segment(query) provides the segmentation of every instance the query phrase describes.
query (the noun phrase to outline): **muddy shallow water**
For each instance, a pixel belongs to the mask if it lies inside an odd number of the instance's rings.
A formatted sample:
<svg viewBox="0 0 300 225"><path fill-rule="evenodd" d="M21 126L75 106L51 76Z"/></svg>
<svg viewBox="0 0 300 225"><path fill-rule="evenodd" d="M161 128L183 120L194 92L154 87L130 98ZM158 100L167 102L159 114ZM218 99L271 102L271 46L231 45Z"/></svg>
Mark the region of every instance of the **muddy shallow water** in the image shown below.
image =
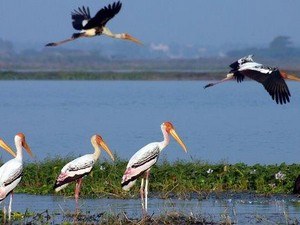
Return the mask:
<svg viewBox="0 0 300 225"><path fill-rule="evenodd" d="M223 221L226 219L239 224L266 222L278 222L286 224L287 221L293 221L300 220L300 200L297 196L287 195L276 195L269 197L255 195L246 193L238 194L227 193L218 195L213 194L201 199L192 198L187 200L177 199L166 199L150 198L148 204L148 211L149 215L159 215L171 212L181 212L187 215L200 215L213 221ZM46 210L51 214L57 215L55 220L60 220L63 215L75 212L75 202L73 198L58 196L41 196L21 194L15 194L13 202L13 211L17 211L23 213L27 210L31 212L42 212ZM128 217L137 218L141 218L141 210L140 199L111 199L107 198L85 199L81 198L79 202L79 206L82 213L96 214L106 212L117 214L125 212ZM5 203L8 204L8 198Z"/></svg>

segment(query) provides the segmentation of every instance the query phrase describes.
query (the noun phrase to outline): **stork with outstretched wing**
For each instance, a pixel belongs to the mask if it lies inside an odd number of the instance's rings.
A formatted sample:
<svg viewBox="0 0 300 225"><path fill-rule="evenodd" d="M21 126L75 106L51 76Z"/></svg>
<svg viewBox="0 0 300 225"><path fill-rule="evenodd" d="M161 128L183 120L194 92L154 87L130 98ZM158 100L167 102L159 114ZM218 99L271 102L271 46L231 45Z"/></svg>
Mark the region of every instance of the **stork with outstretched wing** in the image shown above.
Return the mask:
<svg viewBox="0 0 300 225"><path fill-rule="evenodd" d="M300 81L300 78L282 71L277 68L268 67L253 61L252 56L253 55L249 55L238 60L234 62L230 65L231 71L227 74L226 78L216 82L207 84L204 88L210 87L223 82L234 79L238 82L242 82L246 76L253 80L254 80L262 84L266 90L277 104L285 104L290 102L290 97L291 95L288 87L285 81L286 80Z"/></svg>
<svg viewBox="0 0 300 225"><path fill-rule="evenodd" d="M69 42L82 37L92 37L100 35L106 35L106 36L118 39L128 40L136 43L141 44L139 40L130 35L126 33L115 33L111 32L109 28L105 24L111 19L117 14L118 14L123 4L119 1L108 5L99 10L93 18L91 18L90 13L89 7L85 7L79 8L71 13L72 21L73 28L81 31L78 33L74 33L71 38L66 39L61 41L48 43L46 46L57 46L67 42Z"/></svg>

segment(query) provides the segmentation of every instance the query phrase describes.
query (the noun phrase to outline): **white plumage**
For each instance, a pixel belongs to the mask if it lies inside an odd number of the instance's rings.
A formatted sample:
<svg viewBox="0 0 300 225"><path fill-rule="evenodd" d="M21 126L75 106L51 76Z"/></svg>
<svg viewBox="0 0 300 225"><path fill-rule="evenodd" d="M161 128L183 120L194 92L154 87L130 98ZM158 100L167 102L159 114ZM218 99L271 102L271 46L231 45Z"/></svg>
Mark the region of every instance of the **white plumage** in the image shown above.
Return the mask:
<svg viewBox="0 0 300 225"><path fill-rule="evenodd" d="M21 179L22 171L23 173L23 165L22 161L18 160L16 158L10 160L0 167L0 201L1 201L6 198L9 193L17 186Z"/></svg>
<svg viewBox="0 0 300 225"><path fill-rule="evenodd" d="M230 64L231 69L225 78L219 81L205 85L204 88L210 87L220 83L234 79L238 82L242 82L246 76L253 80L254 80L262 84L265 89L277 104L285 104L290 102L290 97L291 95L288 87L285 81L287 79L296 81L300 81L300 78L290 74L284 73L286 72L281 71L277 68L265 66L259 63L254 62L251 54L238 60Z"/></svg>
<svg viewBox="0 0 300 225"><path fill-rule="evenodd" d="M131 158L128 163L121 182L122 188L127 191L133 186L138 178L145 175L145 189L144 186L144 178L142 178L140 191L142 206L143 213L147 213L148 184L148 180L151 167L157 162L160 152L169 144L170 138L170 133L176 140L186 152L186 147L180 138L177 134L171 122L166 122L161 124L161 128L164 138L163 142L154 142L147 145L142 148L134 154Z"/></svg>
<svg viewBox="0 0 300 225"><path fill-rule="evenodd" d="M18 185L22 177L23 167L23 159L22 148L24 147L27 152L32 156L32 152L31 152L30 148L26 142L25 137L23 133L20 133L15 136L14 141L15 139L15 145L17 150L17 154L14 154L13 150L1 140L1 147L3 147L12 151L11 155L15 155L15 158L10 160L0 167L0 201L4 200L7 196L10 192L11 194L9 206L8 212L9 216L9 221L11 218L11 214L12 196L14 188Z"/></svg>
<svg viewBox="0 0 300 225"><path fill-rule="evenodd" d="M163 149L159 147L160 143L158 142L152 142L154 143L150 143L142 148L133 155L129 161L124 174L122 178L122 188L127 191L134 185L138 177L139 176L154 165L157 161L159 156L159 152Z"/></svg>
<svg viewBox="0 0 300 225"><path fill-rule="evenodd" d="M79 157L68 163L61 169L61 172L57 178L54 187L55 191L57 192L61 190L67 186L70 182L76 181L75 194L76 205L78 204L78 200L82 181L82 178L91 172L95 163L98 159L99 158L101 153L100 148L101 147L109 154L113 161L114 159L113 155L112 153L100 135L93 135L91 138L91 142L94 148L94 153L92 154L87 154L83 156Z"/></svg>

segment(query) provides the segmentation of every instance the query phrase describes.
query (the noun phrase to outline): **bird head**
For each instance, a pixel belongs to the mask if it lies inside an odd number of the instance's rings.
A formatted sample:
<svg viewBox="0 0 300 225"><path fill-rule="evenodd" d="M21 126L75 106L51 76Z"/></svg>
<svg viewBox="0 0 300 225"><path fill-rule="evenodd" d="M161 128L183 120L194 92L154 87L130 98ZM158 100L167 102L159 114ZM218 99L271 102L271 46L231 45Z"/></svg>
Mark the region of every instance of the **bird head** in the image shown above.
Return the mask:
<svg viewBox="0 0 300 225"><path fill-rule="evenodd" d="M105 142L100 135L96 134L98 135L95 135L91 138L95 140L95 142L107 152L113 161L114 161L114 157L111 151Z"/></svg>
<svg viewBox="0 0 300 225"><path fill-rule="evenodd" d="M163 129L168 133L172 135L175 140L179 143L185 152L187 152L187 149L185 145L181 139L180 138L178 134L177 134L173 125L171 122L165 122L160 126L162 126L162 130Z"/></svg>
<svg viewBox="0 0 300 225"><path fill-rule="evenodd" d="M281 74L284 79L287 79L295 81L300 81L300 78L292 74L289 74L283 71L280 72Z"/></svg>
<svg viewBox="0 0 300 225"><path fill-rule="evenodd" d="M141 42L137 39L130 35L126 33L123 33L122 35L122 39L131 41L138 44L142 45L142 42Z"/></svg>
<svg viewBox="0 0 300 225"><path fill-rule="evenodd" d="M16 145L19 144L24 148L31 157L33 157L33 156L32 152L25 139L25 135L22 133L18 133L15 137L15 141Z"/></svg>
<svg viewBox="0 0 300 225"><path fill-rule="evenodd" d="M9 153L14 157L16 157L16 153L12 150L10 146L8 146L0 137L0 147L1 147Z"/></svg>

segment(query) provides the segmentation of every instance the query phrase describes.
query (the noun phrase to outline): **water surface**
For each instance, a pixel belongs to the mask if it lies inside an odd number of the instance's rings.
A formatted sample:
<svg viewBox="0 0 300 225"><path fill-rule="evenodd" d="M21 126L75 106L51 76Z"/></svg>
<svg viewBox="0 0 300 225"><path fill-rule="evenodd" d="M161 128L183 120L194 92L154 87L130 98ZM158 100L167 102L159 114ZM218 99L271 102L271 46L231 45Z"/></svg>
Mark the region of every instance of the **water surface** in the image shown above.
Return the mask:
<svg viewBox="0 0 300 225"><path fill-rule="evenodd" d="M123 159L128 159L140 148L150 142L163 140L159 125L165 121L172 121L177 131L188 147L188 154L184 153L178 144L173 139L161 156L171 161L178 159L191 160L202 160L210 162L218 162L224 160L230 163L243 162L250 164L259 163L269 164L278 163L298 163L300 159L298 155L300 144L300 125L299 121L300 109L300 91L299 84L292 82L288 83L292 95L290 104L284 105L277 105L271 98L261 85L255 82L244 82L240 84L230 82L204 90L203 86L207 83L202 81L0 81L0 137L13 146L13 136L18 132L24 132L28 142L37 159L48 157L72 155L76 156L88 153L93 151L89 138L96 133L101 134L112 150ZM10 158L7 154L1 152L2 159L6 160ZM103 157L108 158L104 152Z"/></svg>
<svg viewBox="0 0 300 225"><path fill-rule="evenodd" d="M288 224L287 221L292 220L292 221L299 220L300 206L300 199L294 196L276 195L269 197L257 196L245 193L241 194L231 194L226 193L219 195L213 195L203 199L164 199L150 198L148 202L148 211L149 215L159 215L174 212L180 212L186 215L200 215L210 221L224 221L227 217L233 222L237 224ZM62 218L62 216L69 213L73 214L75 211L75 200L73 198L64 198L60 196L36 196L32 195L16 194L13 203L13 211L25 212L26 210L37 213L48 210L50 214L55 214L54 219L58 223ZM102 198L98 199L79 199L79 207L82 213L95 214L106 212L116 215L125 212L128 217L133 218L139 218L142 216L140 199L113 199Z"/></svg>

